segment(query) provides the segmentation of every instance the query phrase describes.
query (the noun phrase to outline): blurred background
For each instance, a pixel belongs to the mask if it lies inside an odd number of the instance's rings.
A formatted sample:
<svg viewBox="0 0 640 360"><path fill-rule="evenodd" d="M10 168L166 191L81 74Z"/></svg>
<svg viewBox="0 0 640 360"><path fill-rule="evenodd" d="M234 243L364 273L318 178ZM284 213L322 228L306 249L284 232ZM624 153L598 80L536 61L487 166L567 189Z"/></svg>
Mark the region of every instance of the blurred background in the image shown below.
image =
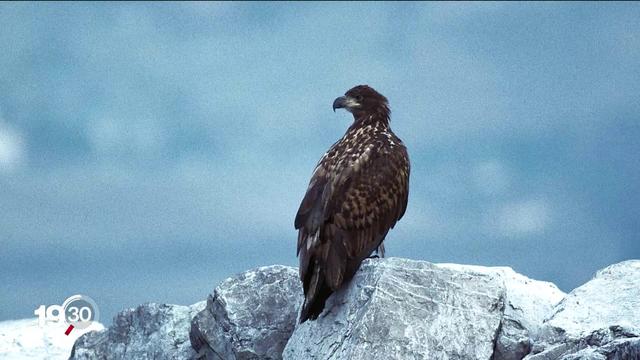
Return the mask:
<svg viewBox="0 0 640 360"><path fill-rule="evenodd" d="M332 100L357 84L369 84L388 97L392 110L392 128L407 145L413 163L408 211L386 240L387 255L432 261L509 266L530 277L552 281L567 292L589 279L597 269L640 254L640 3L0 3L0 320L29 317L40 304L58 304L78 292L95 298L106 324L118 310L145 302L189 304L205 299L219 281L239 271L277 263L297 266L293 220L314 166L326 149L342 135L352 120L348 112L331 112Z"/></svg>

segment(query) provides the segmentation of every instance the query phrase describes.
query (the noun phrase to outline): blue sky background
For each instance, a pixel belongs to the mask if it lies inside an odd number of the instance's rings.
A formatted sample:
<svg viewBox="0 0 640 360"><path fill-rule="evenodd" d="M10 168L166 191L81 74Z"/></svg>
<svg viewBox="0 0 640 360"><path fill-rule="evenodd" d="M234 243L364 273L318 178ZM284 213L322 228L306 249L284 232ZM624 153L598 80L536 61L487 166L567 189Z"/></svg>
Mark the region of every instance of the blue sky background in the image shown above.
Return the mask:
<svg viewBox="0 0 640 360"><path fill-rule="evenodd" d="M60 304L67 297L80 292L95 298L107 323L118 310L148 301L188 304L201 300L225 277L253 267L278 263L296 265L293 219L316 161L350 124L350 114L331 111L332 100L356 84L370 84L390 99L393 130L406 142L413 164L408 212L386 240L388 255L433 261L509 266L531 277L552 281L567 291L589 279L596 269L640 254L640 3L91 3L1 3L0 8L0 309L0 320L31 316L39 304Z"/></svg>

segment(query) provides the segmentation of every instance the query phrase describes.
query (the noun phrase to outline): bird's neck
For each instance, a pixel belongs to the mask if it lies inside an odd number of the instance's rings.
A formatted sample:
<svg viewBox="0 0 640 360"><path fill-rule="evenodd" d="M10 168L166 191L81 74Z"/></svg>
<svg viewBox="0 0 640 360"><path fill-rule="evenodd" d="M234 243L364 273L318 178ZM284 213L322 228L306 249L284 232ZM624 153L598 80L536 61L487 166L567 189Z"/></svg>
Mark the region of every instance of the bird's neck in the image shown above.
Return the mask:
<svg viewBox="0 0 640 360"><path fill-rule="evenodd" d="M388 109L385 108L375 112L365 113L354 113L354 121L351 128L370 127L381 129L388 129L390 120L389 113Z"/></svg>

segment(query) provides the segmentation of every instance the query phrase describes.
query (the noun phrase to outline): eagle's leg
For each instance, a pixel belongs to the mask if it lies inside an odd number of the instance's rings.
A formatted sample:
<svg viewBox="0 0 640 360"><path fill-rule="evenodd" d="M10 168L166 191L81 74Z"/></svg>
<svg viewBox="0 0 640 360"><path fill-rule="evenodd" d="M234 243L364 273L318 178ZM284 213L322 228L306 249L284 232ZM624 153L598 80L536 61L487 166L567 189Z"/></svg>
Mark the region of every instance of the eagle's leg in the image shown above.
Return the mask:
<svg viewBox="0 0 640 360"><path fill-rule="evenodd" d="M369 256L369 258L374 259L380 258L384 258L385 252L384 245L382 242L376 249L374 255Z"/></svg>

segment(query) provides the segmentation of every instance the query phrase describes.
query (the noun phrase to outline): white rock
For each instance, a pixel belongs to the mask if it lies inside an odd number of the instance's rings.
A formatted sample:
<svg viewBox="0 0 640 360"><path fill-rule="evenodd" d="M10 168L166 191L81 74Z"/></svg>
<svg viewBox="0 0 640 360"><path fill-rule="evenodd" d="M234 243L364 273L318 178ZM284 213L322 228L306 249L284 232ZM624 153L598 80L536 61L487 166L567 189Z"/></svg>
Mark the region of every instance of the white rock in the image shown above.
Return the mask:
<svg viewBox="0 0 640 360"><path fill-rule="evenodd" d="M109 329L84 335L76 342L74 359L267 359L465 359L520 360L526 355L525 360L617 360L640 359L640 261L627 261L599 271L593 279L565 296L555 285L530 279L508 268L447 264L433 264L423 261L390 258L366 260L348 286L330 297L323 312L318 319L295 325L302 297L297 269L281 266L259 268L227 279L217 287L204 308L204 301L191 307L151 304L120 313ZM187 340L189 321L194 315L189 338L196 351L191 349Z"/></svg>
<svg viewBox="0 0 640 360"><path fill-rule="evenodd" d="M220 284L209 297L206 308L193 319L190 336L191 342L197 353L197 358L210 359L280 359L285 345L295 326L297 312L303 297L297 268L278 265L274 265L245 272L227 279Z"/></svg>
<svg viewBox="0 0 640 360"><path fill-rule="evenodd" d="M70 359L76 360L85 359L142 360L151 359L160 360L165 359L182 360L191 358L196 354L190 345L188 335L191 320L196 313L204 308L206 302L202 301L191 306L185 306L147 303L134 309L125 310L116 315L112 326L107 329L97 332L90 332L76 340Z"/></svg>
<svg viewBox="0 0 640 360"><path fill-rule="evenodd" d="M105 329L103 325L96 322L86 329L73 329L69 335L64 335L67 328L67 324L63 324L48 322L43 327L39 326L37 317L31 319L27 319L7 321L0 322L0 359L7 360L38 359L56 360L61 359L68 359L73 345L76 339L88 331L99 330Z"/></svg>
<svg viewBox="0 0 640 360"><path fill-rule="evenodd" d="M526 360L570 359L579 358L598 359L603 356L608 359L640 359L640 297L640 260L631 260L612 265L597 272L593 279L569 293L553 310L541 331L540 340Z"/></svg>
<svg viewBox="0 0 640 360"><path fill-rule="evenodd" d="M593 279L572 291L554 310L550 319L546 322L548 326L560 329L568 336L579 337L600 329L615 325L626 327L640 326L640 260L631 260L612 265L597 272Z"/></svg>
<svg viewBox="0 0 640 360"><path fill-rule="evenodd" d="M308 321L297 326L284 351L283 359L446 359L450 358L467 359L489 359L492 355L504 308L505 294L504 281L494 272L482 272L466 269L453 269L425 262L394 258L366 260L347 288L339 291L330 297L322 314L314 321Z"/></svg>
<svg viewBox="0 0 640 360"><path fill-rule="evenodd" d="M489 267L453 264L439 264L438 266L449 268L454 270L496 274L502 278L506 291L506 303L500 328L500 332L494 349L493 360L517 360L521 359L530 352L533 343L538 337L545 319L566 294L559 289L555 284L531 279L514 271L508 267Z"/></svg>

